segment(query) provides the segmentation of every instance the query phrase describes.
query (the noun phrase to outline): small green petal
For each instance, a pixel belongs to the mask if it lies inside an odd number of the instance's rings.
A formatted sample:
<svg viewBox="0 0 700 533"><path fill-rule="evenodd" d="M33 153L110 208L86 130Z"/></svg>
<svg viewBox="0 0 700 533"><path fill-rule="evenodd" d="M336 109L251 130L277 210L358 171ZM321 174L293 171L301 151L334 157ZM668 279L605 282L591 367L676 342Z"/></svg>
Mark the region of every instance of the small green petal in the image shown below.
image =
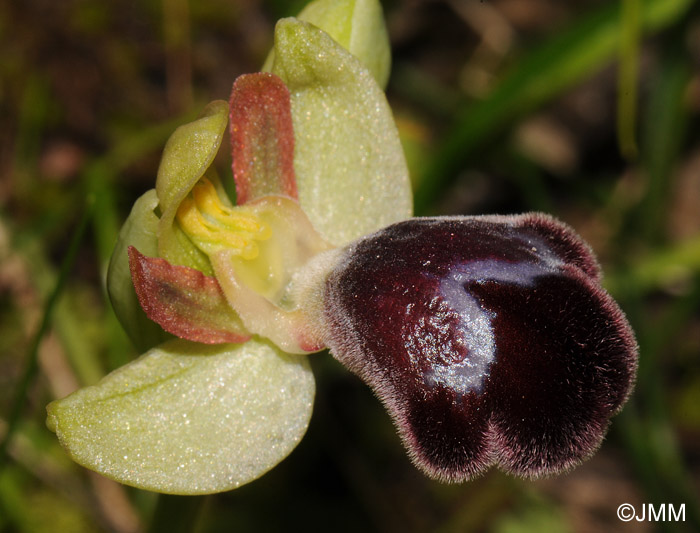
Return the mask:
<svg viewBox="0 0 700 533"><path fill-rule="evenodd" d="M285 458L294 448L305 433L312 411L315 383L306 357L288 355L265 343L250 340L241 345L206 346L177 339L159 346L132 363L112 373L95 386L82 389L71 395L48 406L48 424L75 461L114 480L143 489L174 494L204 494L230 490L258 478Z"/></svg>
<svg viewBox="0 0 700 533"><path fill-rule="evenodd" d="M278 21L275 34L275 59L272 71L283 79L290 89L295 138L295 166L300 204L324 239L336 245L341 245L393 223L410 217L412 213L412 194L406 164L393 117L384 94L369 72L358 60L321 30L312 25L293 18Z"/></svg>
<svg viewBox="0 0 700 533"><path fill-rule="evenodd" d="M165 147L158 172L156 183L156 187L161 215L159 230L159 255L173 263L197 268L196 258L183 254L183 250L191 252L183 239L184 235L179 235L174 225L175 215L180 204L197 182L207 171L218 151L228 122L229 107L225 101L217 100L208 104L203 111L201 117L193 122L181 126L172 134Z"/></svg>
<svg viewBox="0 0 700 533"><path fill-rule="evenodd" d="M327 33L342 46L360 60L368 69L381 87L385 88L389 77L391 62L390 46L381 6L378 0L317 0L307 5L298 15L298 19L313 24ZM274 49L269 55L262 70L270 71L274 62Z"/></svg>
<svg viewBox="0 0 700 533"><path fill-rule="evenodd" d="M157 255L157 238L158 218L154 212L158 202L156 191L152 189L140 197L135 203L129 216L121 229L118 240L112 255L107 275L107 289L116 315L135 346L141 351L147 350L171 337L145 315L138 301L132 282L127 251L129 246L134 246L148 255Z"/></svg>

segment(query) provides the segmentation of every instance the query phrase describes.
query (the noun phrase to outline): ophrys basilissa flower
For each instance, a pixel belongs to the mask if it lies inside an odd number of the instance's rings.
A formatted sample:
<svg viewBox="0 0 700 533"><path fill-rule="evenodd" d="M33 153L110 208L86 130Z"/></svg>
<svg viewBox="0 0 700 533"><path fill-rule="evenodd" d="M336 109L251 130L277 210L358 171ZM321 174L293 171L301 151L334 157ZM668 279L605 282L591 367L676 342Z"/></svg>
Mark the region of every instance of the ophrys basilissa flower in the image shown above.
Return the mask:
<svg viewBox="0 0 700 533"><path fill-rule="evenodd" d="M311 415L315 386L306 355L325 348L372 387L393 417L412 458L428 475L445 480L467 480L494 463L515 474L530 476L561 471L589 456L600 443L610 417L619 410L630 390L636 365L636 344L622 312L600 285L600 272L591 250L569 227L543 214L412 219L410 184L395 125L380 85L388 76L388 46L378 3L366 2L314 2L300 18L279 21L267 72L242 76L235 82L230 102L213 101L196 121L177 129L166 146L154 189L138 200L120 235L110 270L110 293L119 315L136 344L154 345L153 325L139 318L140 308L164 330L180 338L157 345L138 360L49 407L49 423L77 462L124 483L162 492L192 494L228 490L255 479L282 460L302 438ZM231 133L236 200L232 202L211 165L229 122Z"/></svg>

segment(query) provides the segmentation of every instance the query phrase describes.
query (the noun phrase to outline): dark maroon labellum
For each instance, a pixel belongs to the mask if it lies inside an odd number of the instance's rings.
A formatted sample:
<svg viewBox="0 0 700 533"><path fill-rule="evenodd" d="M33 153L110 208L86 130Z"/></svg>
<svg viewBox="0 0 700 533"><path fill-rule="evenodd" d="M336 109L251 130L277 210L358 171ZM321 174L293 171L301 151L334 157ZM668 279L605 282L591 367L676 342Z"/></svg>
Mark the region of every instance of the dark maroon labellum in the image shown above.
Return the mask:
<svg viewBox="0 0 700 533"><path fill-rule="evenodd" d="M630 392L636 370L637 348L632 331L619 307L599 285L599 268L589 248L570 228L546 215L531 215L413 219L390 226L353 244L326 281L325 314L332 354L368 383L388 408L414 461L432 477L458 482L478 474L494 463L517 475L535 476L562 471L590 455L599 446L611 416L619 410Z"/></svg>

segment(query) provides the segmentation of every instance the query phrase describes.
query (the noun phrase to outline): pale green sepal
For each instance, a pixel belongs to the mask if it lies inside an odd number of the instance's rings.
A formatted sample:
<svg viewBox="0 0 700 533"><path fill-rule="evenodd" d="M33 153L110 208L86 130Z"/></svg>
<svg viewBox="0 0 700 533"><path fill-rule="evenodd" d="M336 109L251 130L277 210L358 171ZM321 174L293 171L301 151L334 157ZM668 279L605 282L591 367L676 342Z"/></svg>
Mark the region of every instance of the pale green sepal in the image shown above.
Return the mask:
<svg viewBox="0 0 700 533"><path fill-rule="evenodd" d="M336 245L341 245L393 223L410 217L412 213L411 187L402 148L392 114L383 92L365 67L353 56L321 30L312 25L289 17L278 22L275 33L275 60L272 71L282 78L290 90L295 140L295 167L300 203L318 231L328 241Z"/></svg>
<svg viewBox="0 0 700 533"><path fill-rule="evenodd" d="M148 318L141 308L133 286L127 252L128 246L134 246L143 254L149 256L157 256L158 250L157 238L158 218L154 211L158 203L155 189L151 189L139 198L135 203L119 234L119 237L111 258L107 274L107 290L115 313L136 348L140 351L145 351L172 337L159 326Z"/></svg>
<svg viewBox="0 0 700 533"><path fill-rule="evenodd" d="M316 0L307 5L296 18L319 27L360 60L368 69L381 87L385 88L389 78L391 62L390 45L381 6L378 0ZM266 60L263 71L271 71L274 60L274 48Z"/></svg>
<svg viewBox="0 0 700 533"><path fill-rule="evenodd" d="M183 243L173 227L178 207L197 182L207 171L218 151L228 122L229 106L225 101L217 100L208 104L197 120L179 127L171 136L166 144L158 171L156 182L156 187L161 213L161 217L158 236L159 240L159 255L174 263L194 267L197 259L185 253L185 260L190 262L181 262Z"/></svg>
<svg viewBox="0 0 700 533"><path fill-rule="evenodd" d="M230 490L257 478L283 460L294 448L305 433L312 411L315 383L306 357L288 355L263 342L249 341L240 345L207 346L177 339L153 349L139 359L107 376L96 386L85 388L48 406L48 424L75 461L114 480L143 489L172 494L204 494Z"/></svg>

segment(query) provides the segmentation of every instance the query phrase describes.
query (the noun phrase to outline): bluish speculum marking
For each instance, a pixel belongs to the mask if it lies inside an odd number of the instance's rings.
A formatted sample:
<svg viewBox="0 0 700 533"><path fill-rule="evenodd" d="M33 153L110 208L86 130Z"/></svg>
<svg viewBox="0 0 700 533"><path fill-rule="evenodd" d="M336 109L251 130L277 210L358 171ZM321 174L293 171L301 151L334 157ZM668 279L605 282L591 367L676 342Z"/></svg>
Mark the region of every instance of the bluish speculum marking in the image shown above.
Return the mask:
<svg viewBox="0 0 700 533"><path fill-rule="evenodd" d="M439 283L439 295L433 298L429 304L430 313L414 319L407 316L402 336L405 340L407 353L414 367L423 368L422 377L427 386L443 386L461 394L465 394L471 391L480 392L490 364L494 360L495 344L490 313L482 308L477 300L466 292L463 286L453 279L446 279Z"/></svg>
<svg viewBox="0 0 700 533"><path fill-rule="evenodd" d="M495 259L477 260L457 265L439 282L438 295L429 303L430 315L411 319L412 305L407 305L407 319L402 336L406 342L407 353L413 367L424 367L423 379L426 385L434 386L441 385L461 394L472 392L481 393L491 365L496 358L497 348L492 322L497 313L487 309L469 290L470 284L493 282L533 287L538 277L554 273L561 262L540 242L530 248L537 262L512 262Z"/></svg>

